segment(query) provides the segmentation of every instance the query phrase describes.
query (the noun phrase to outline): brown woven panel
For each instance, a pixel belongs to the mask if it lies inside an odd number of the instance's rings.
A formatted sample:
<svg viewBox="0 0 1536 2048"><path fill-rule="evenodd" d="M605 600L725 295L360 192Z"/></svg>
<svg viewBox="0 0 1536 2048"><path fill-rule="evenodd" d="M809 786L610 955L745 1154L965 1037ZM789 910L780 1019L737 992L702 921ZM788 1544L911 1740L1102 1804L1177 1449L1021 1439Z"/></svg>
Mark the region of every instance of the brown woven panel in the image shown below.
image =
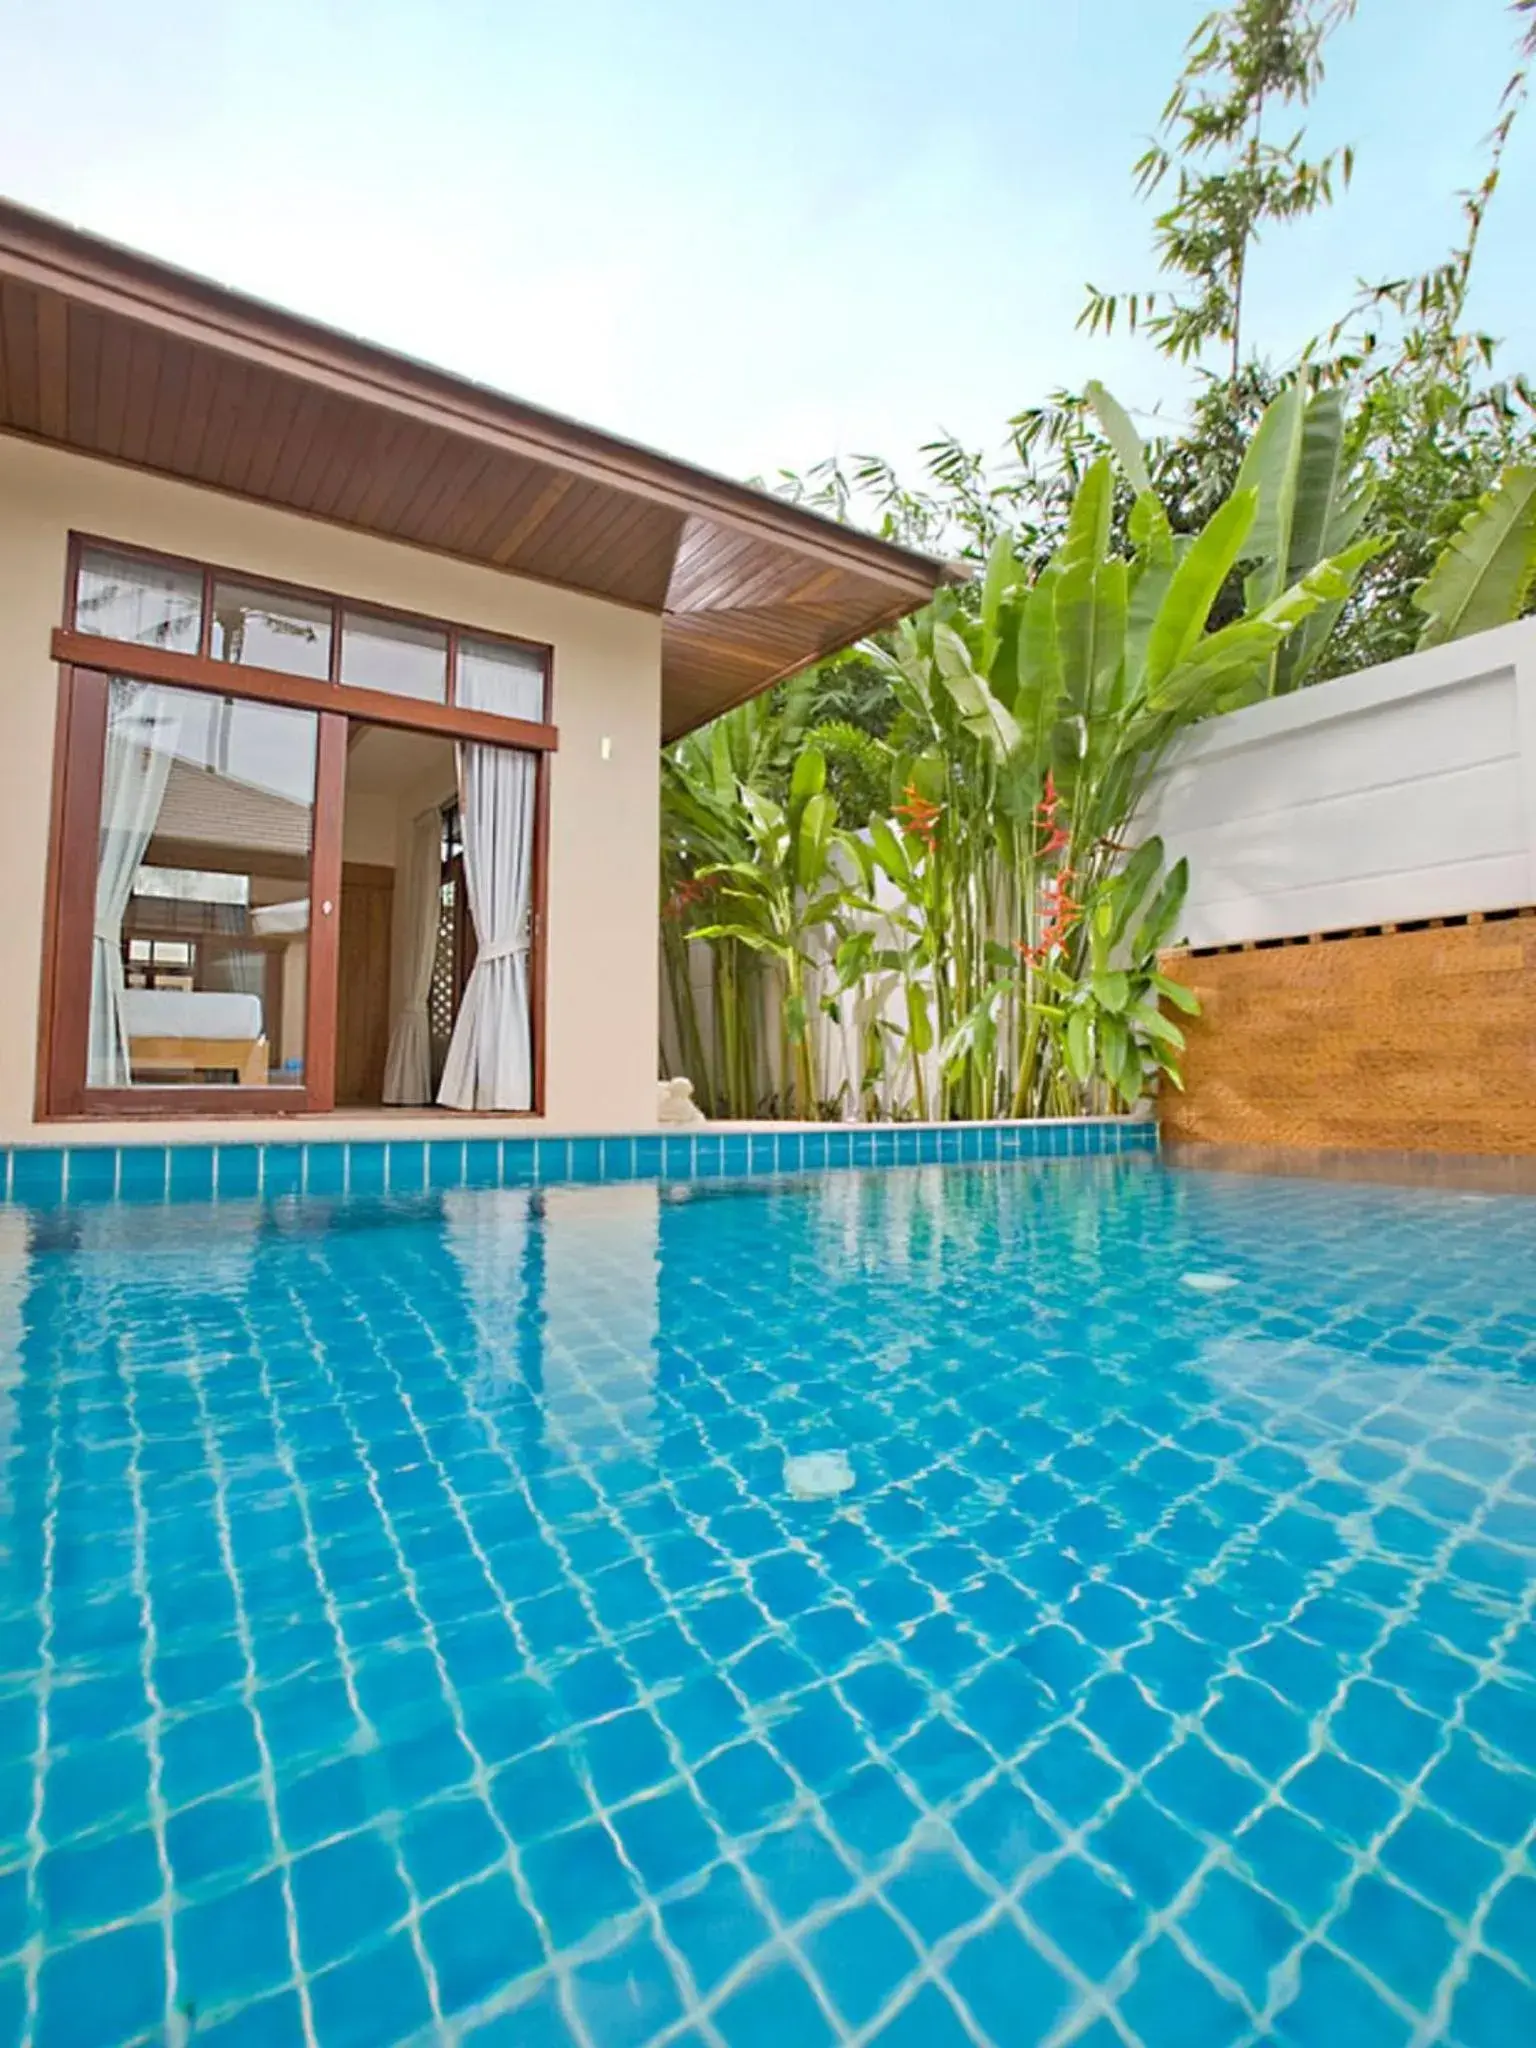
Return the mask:
<svg viewBox="0 0 1536 2048"><path fill-rule="evenodd" d="M1536 915L1170 960L1167 968L1199 993L1204 1015L1189 1021L1184 1096L1170 1091L1160 1106L1165 1136L1181 1142L1501 1154L1536 1154Z"/></svg>

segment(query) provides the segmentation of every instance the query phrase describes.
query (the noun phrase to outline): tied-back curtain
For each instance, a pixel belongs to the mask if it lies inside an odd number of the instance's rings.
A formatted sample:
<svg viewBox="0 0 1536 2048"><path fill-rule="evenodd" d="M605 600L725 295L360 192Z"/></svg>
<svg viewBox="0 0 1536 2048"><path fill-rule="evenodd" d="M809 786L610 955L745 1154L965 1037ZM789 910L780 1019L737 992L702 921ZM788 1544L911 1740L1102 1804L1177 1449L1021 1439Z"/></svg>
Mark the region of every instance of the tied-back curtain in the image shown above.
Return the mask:
<svg viewBox="0 0 1536 2048"><path fill-rule="evenodd" d="M528 1110L533 1102L529 964L532 853L537 764L532 754L488 745L460 744L457 751L463 855L468 902L478 949L453 1033L438 1094L440 1105L465 1110Z"/></svg>
<svg viewBox="0 0 1536 2048"><path fill-rule="evenodd" d="M435 808L421 813L412 823L407 853L399 934L404 965L400 1008L392 1025L383 1086L384 1103L405 1106L429 1105L431 1098L429 998L441 918L442 892L442 816Z"/></svg>
<svg viewBox="0 0 1536 2048"><path fill-rule="evenodd" d="M124 1011L125 986L121 954L123 921L132 895L134 881L154 832L176 750L181 713L175 696L159 687L118 678L111 682L102 790L89 1027L88 1084L94 1087L124 1087L132 1078Z"/></svg>

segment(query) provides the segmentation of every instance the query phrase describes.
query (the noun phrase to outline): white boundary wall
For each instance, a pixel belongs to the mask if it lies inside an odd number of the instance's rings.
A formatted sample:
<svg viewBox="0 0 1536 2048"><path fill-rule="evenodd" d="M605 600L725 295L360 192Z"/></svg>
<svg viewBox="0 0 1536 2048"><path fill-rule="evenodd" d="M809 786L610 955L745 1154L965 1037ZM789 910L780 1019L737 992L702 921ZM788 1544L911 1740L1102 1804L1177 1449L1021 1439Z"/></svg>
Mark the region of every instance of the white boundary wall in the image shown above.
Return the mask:
<svg viewBox="0 0 1536 2048"><path fill-rule="evenodd" d="M1141 829L1162 833L1171 858L1188 855L1192 877L1182 936L1197 948L1536 904L1536 619L1529 619L1223 716L1195 729L1178 745L1144 806Z"/></svg>

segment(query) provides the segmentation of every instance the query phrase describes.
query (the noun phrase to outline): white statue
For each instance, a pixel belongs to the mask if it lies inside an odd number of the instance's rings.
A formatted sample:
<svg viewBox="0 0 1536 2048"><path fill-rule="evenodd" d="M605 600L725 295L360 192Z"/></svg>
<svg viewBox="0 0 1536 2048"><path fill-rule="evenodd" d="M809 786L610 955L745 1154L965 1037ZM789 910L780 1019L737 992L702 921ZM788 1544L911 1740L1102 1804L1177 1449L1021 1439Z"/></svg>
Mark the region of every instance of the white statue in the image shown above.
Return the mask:
<svg viewBox="0 0 1536 2048"><path fill-rule="evenodd" d="M703 1123L706 1119L693 1100L693 1085L690 1079L682 1077L658 1081L658 1122L664 1125L691 1125Z"/></svg>

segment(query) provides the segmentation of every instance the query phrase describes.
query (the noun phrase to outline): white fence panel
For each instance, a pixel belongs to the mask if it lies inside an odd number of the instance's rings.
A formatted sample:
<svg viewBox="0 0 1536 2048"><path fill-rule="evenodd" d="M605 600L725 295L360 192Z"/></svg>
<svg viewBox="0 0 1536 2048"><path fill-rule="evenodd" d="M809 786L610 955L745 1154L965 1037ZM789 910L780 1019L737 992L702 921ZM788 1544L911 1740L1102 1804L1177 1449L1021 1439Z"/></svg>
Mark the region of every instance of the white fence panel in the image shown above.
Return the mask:
<svg viewBox="0 0 1536 2048"><path fill-rule="evenodd" d="M1192 875L1183 933L1192 946L1211 946L1536 903L1536 620L1529 620L1240 711L1197 728L1180 743L1150 795L1141 824L1162 834L1171 856L1188 855Z"/></svg>

